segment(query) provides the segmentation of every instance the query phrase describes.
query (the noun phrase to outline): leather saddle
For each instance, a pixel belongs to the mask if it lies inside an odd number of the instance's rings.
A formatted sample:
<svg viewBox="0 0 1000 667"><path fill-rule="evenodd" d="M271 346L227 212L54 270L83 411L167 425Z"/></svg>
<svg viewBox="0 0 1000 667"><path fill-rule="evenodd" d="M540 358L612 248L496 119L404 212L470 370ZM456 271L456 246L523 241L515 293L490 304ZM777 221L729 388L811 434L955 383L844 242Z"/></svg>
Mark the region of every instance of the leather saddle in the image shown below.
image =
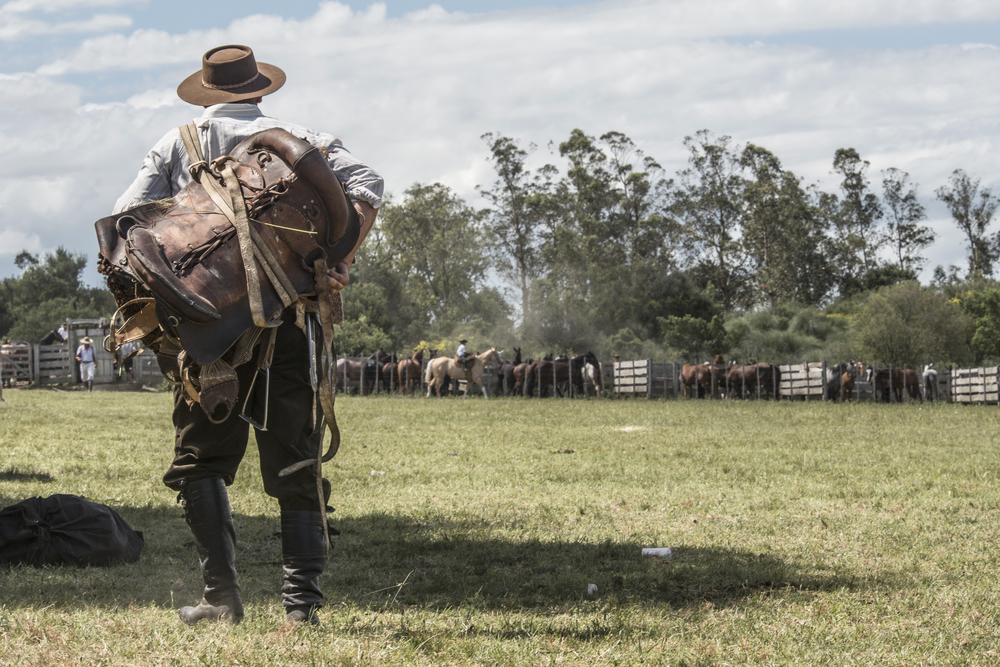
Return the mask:
<svg viewBox="0 0 1000 667"><path fill-rule="evenodd" d="M98 221L95 225L99 243L102 272L130 288L115 293L121 307L120 293L153 296L156 321L165 333L178 340L188 356L202 366L216 361L252 326L280 326L282 310L300 297L316 296L317 266L334 266L348 255L359 238L359 219L342 186L319 149L277 127L254 134L238 145L231 155L213 162L207 176L202 174L169 200L150 203ZM225 202L220 205L219 192L228 192L236 203L227 214ZM233 219L235 211L246 205L242 223ZM145 316L149 320L154 312L151 304Z"/></svg>

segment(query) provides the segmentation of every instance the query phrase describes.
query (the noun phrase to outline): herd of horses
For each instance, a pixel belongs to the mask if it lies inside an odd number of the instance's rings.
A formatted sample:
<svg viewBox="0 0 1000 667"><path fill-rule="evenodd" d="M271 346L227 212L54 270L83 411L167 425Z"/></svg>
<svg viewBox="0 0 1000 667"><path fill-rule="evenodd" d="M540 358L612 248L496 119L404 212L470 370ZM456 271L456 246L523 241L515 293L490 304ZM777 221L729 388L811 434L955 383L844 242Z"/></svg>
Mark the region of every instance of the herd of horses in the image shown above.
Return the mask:
<svg viewBox="0 0 1000 667"><path fill-rule="evenodd" d="M932 401L938 398L938 372L931 363L924 367L922 375L911 369L881 368L856 362L842 362L826 368L825 384L826 400L843 402L854 395L859 378L870 384L877 402L902 402L904 394L911 400L923 401L925 397ZM684 397L726 397L739 399L751 397L767 400L780 398L780 368L768 363L737 364L726 363L722 355L717 355L712 363L686 364L681 367L681 382Z"/></svg>
<svg viewBox="0 0 1000 667"><path fill-rule="evenodd" d="M336 384L338 389L347 392L356 386L363 396L378 391L412 394L426 386L426 397L447 395L455 381L465 381L465 396L474 384L486 399L490 396L483 380L486 369L492 365L496 368L497 382L493 392L500 395L520 395L546 397L553 393L557 395L600 395L602 387L600 363L591 351L581 355L553 357L549 355L542 359L522 361L520 348L514 348L515 355L512 360L504 360L502 352L494 347L485 352L468 355L466 365L451 356L437 356L435 350L428 350L428 362L424 369L424 350L419 350L410 357L400 360L382 350L362 360L338 359L336 366Z"/></svg>

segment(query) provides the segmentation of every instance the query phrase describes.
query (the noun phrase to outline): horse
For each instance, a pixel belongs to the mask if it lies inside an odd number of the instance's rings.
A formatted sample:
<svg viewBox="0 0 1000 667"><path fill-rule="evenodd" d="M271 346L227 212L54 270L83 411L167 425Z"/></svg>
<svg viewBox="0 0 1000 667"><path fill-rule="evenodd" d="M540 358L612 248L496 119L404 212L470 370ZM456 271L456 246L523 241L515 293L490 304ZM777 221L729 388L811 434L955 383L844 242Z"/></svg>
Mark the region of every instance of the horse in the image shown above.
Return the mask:
<svg viewBox="0 0 1000 667"><path fill-rule="evenodd" d="M380 374L383 388L387 393L392 391L394 387L399 387L398 363L396 355L394 352L386 362L382 365Z"/></svg>
<svg viewBox="0 0 1000 667"><path fill-rule="evenodd" d="M825 398L830 401L843 400L843 377L847 371L849 365L843 361L837 364L826 368L826 394Z"/></svg>
<svg viewBox="0 0 1000 667"><path fill-rule="evenodd" d="M902 402L902 395L904 384L904 379L903 372L899 369L882 369L872 366L868 371L869 382L871 382L876 402L891 402L890 390L897 402Z"/></svg>
<svg viewBox="0 0 1000 667"><path fill-rule="evenodd" d="M778 399L778 387L775 381L777 370L771 364L755 362L747 365L731 365L726 372L726 382L728 389L728 395L732 398L744 399L748 393L750 397L769 399L773 397Z"/></svg>
<svg viewBox="0 0 1000 667"><path fill-rule="evenodd" d="M723 355L716 355L712 364L705 362L697 365L689 364L682 365L681 376L684 396L694 393L695 397L702 398L710 393L714 399L720 397L720 388L726 384L727 368Z"/></svg>
<svg viewBox="0 0 1000 667"><path fill-rule="evenodd" d="M933 363L925 365L922 375L925 396L928 401L932 401L938 399L938 371L933 368Z"/></svg>
<svg viewBox="0 0 1000 667"><path fill-rule="evenodd" d="M515 395L519 395L524 394L525 380L529 371L535 360L529 358L528 362L518 364L514 366L511 372L514 379L514 384L511 393Z"/></svg>
<svg viewBox="0 0 1000 667"><path fill-rule="evenodd" d="M515 355L512 361L504 361L498 372L498 384L497 382L498 393L502 390L505 395L510 395L515 392L516 379L514 375L514 369L522 363L521 356L521 348L514 347Z"/></svg>
<svg viewBox="0 0 1000 667"><path fill-rule="evenodd" d="M903 370L903 382L904 388L910 400L918 400L921 404L923 401L923 397L920 390L921 384L921 379L915 371L910 369Z"/></svg>
<svg viewBox="0 0 1000 667"><path fill-rule="evenodd" d="M847 370L842 374L841 381L841 402L850 398L855 389L858 372L857 366L853 362L848 365Z"/></svg>
<svg viewBox="0 0 1000 667"><path fill-rule="evenodd" d="M402 360L398 362L396 371L398 378L399 394L413 393L419 383L423 357L423 348L413 354L410 358Z"/></svg>
<svg viewBox="0 0 1000 667"><path fill-rule="evenodd" d="M362 395L369 395L377 386L379 379L381 364L389 356L384 352L380 350L362 361L355 361L344 358L337 360L336 371L336 385L338 389L347 391L349 387L348 382L360 382Z"/></svg>
<svg viewBox="0 0 1000 667"><path fill-rule="evenodd" d="M56 345L65 343L64 339L60 336L56 330L51 330L37 342L40 345Z"/></svg>
<svg viewBox="0 0 1000 667"><path fill-rule="evenodd" d="M544 359L534 364L526 380L526 389L529 396L533 395L535 383L539 384L539 397L548 397L550 388L554 388L557 395L561 396L560 385L569 385L573 393L584 395L583 372L584 366L589 362L597 363L596 357L591 351L584 355L576 355L570 358L565 355L561 355L554 360Z"/></svg>
<svg viewBox="0 0 1000 667"><path fill-rule="evenodd" d="M681 369L681 381L683 396L687 397L692 394L696 398L700 398L704 396L701 385L698 381L698 376L699 366L695 364L684 364Z"/></svg>
<svg viewBox="0 0 1000 667"><path fill-rule="evenodd" d="M441 394L439 388L444 382L450 378L467 381L464 397L468 396L469 387L473 383L478 385L483 394L484 398L488 398L487 392L481 380L484 371L487 364L493 362L502 365L502 359L496 348L492 348L486 352L481 354L468 356L469 369L468 374L454 359L447 357L432 360L424 376L428 386L427 397L430 397L432 391L437 390L439 398Z"/></svg>
<svg viewBox="0 0 1000 667"><path fill-rule="evenodd" d="M603 388L602 381L602 371L600 363L595 357L594 361L587 361L584 367L583 373L585 381L584 388L585 395L589 388L593 388L595 395L600 396Z"/></svg>

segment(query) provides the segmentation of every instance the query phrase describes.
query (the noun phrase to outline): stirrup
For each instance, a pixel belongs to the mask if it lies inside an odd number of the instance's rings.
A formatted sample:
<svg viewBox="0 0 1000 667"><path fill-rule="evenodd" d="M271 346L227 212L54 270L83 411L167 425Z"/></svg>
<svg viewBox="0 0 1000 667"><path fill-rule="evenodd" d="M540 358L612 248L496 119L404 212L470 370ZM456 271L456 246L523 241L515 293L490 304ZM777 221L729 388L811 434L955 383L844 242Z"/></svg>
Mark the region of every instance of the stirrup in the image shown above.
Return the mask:
<svg viewBox="0 0 1000 667"><path fill-rule="evenodd" d="M263 423L259 423L247 414L247 408L249 401L253 394L253 389L258 375L261 369L257 369L252 380L242 409L239 417L250 424L259 431L267 432L267 428L269 401L269 384L270 368L264 369L265 375L265 409Z"/></svg>

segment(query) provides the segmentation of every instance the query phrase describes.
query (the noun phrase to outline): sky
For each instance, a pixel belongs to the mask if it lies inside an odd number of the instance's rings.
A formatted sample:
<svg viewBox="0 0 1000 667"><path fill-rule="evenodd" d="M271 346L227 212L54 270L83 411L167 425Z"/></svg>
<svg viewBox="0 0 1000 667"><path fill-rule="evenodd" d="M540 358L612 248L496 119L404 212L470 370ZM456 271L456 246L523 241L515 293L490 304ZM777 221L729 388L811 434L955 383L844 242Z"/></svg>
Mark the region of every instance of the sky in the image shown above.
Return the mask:
<svg viewBox="0 0 1000 667"><path fill-rule="evenodd" d="M262 102L263 113L338 135L350 151L384 175L387 192L398 200L413 183L443 183L474 206L482 205L475 188L495 181L483 133L497 132L536 147L528 165L562 164L551 148L579 129L592 136L621 131L672 175L687 165L683 139L703 129L767 148L806 183L836 192L832 161L837 148L853 147L870 163L869 176L877 193L885 168L907 171L929 213L926 223L938 233L921 278L927 282L935 265L967 265L964 241L934 193L959 167L993 189L1000 184L1000 0L627 0L605 1L565 0L330 2L214 2L131 0L0 0L0 278L19 274L13 259L22 249L42 256L60 246L89 258L83 281L97 287L95 221L107 215L134 177L145 153L168 129L188 122L202 111L176 98L177 84L200 67L202 53L227 42L251 45L259 61L276 64L288 74L285 86Z"/></svg>

